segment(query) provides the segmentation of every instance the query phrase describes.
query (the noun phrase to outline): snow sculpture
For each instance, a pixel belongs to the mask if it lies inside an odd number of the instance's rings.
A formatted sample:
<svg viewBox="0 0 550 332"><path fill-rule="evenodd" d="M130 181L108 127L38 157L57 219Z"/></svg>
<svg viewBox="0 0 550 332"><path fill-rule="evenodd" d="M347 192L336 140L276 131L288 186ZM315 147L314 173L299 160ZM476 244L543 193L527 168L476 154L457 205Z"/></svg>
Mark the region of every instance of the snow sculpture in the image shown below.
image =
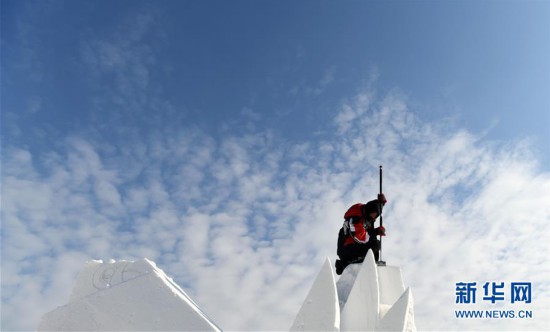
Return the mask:
<svg viewBox="0 0 550 332"><path fill-rule="evenodd" d="M180 287L151 261L143 259L135 262L126 261L110 262L94 261L88 262L79 275L68 304L47 313L41 318L37 331L168 331L173 330L222 331L186 294ZM290 331L416 331L411 290L405 288L399 267L391 266L377 266L370 250L363 263L349 265L336 283L330 258L325 261L298 313Z"/></svg>
<svg viewBox="0 0 550 332"><path fill-rule="evenodd" d="M221 331L184 292L180 287L151 261L144 259L135 262L125 261L111 262L94 261L88 262L79 275L68 304L45 314L38 325L38 331L143 331L164 330Z"/></svg>
<svg viewBox="0 0 550 332"><path fill-rule="evenodd" d="M335 286L328 283L334 280L331 267L329 279L326 270L328 259L314 283L297 316L291 331L381 331L416 331L414 320L413 300L410 289L405 289L399 267L391 266L378 266L375 262L373 254L369 251L363 263L349 265L343 272ZM304 315L304 312L317 313L327 312L333 302L339 303L340 315L325 315L315 314ZM336 298L330 296L331 290L335 287L337 291ZM324 320L321 326L318 320L322 316Z"/></svg>

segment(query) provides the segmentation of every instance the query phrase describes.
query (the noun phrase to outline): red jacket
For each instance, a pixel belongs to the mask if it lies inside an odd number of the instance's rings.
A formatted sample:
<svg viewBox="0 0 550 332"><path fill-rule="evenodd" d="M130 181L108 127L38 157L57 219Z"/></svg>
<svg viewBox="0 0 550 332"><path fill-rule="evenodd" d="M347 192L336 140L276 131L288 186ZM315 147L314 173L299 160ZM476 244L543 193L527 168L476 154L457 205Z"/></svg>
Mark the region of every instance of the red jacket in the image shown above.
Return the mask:
<svg viewBox="0 0 550 332"><path fill-rule="evenodd" d="M358 203L351 206L345 214L344 216L348 229L347 236L345 240L343 245L346 246L355 243L360 243L362 244L368 242L369 236L367 232L368 226L365 218L363 215L363 208L364 204Z"/></svg>

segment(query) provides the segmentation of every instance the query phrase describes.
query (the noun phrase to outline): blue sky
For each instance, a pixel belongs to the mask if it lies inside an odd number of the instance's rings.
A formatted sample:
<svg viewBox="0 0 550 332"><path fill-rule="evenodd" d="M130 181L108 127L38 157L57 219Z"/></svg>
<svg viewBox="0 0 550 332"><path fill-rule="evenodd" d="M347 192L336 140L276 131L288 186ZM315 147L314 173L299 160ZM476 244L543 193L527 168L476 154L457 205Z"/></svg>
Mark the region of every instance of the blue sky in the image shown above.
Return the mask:
<svg viewBox="0 0 550 332"><path fill-rule="evenodd" d="M536 284L535 319L528 321L482 323L456 320L453 329L541 329L547 325L550 293L548 261L550 154L550 4L545 1L395 1L383 2L361 1L2 1L2 102L2 330L34 329L41 314L66 302L76 273L87 259L151 258L184 288L223 329L287 329L326 255L334 259L336 235L347 206L373 198L378 190L378 164L386 168L385 190L389 199L384 257L403 267L406 281L414 290L418 329L439 330L445 327L454 309L454 281L531 281ZM223 303L239 309L239 319ZM258 311L242 315L253 303Z"/></svg>

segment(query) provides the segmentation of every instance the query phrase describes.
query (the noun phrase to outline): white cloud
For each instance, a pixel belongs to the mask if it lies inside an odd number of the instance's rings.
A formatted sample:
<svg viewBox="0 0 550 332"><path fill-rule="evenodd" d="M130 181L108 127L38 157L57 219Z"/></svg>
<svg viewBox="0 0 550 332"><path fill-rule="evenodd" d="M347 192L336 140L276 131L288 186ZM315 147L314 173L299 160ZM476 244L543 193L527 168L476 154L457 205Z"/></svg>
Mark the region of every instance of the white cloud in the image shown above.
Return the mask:
<svg viewBox="0 0 550 332"><path fill-rule="evenodd" d="M455 281L533 281L535 320L494 322L493 329L544 329L548 323L548 262L550 175L537 169L526 142L512 142L507 145L491 144L473 134L441 124L419 121L402 95L393 92L381 99L368 89L343 104L335 118L335 126L342 131L331 140L294 145L272 134L258 133L216 139L198 131L163 131L138 140L106 142L76 136L67 140L64 149L36 156L22 147L4 148L2 186L2 329L34 329L40 315L66 302L75 275L86 259L151 257L188 292L219 325L228 330L287 330L326 255L335 258L336 236L347 206L374 198L378 190L378 165L384 164L384 190L389 198L384 221L388 234L383 243L383 256L388 262L402 266L406 282L413 288L418 329L483 329L482 322L454 320ZM113 154L112 144L125 153Z"/></svg>

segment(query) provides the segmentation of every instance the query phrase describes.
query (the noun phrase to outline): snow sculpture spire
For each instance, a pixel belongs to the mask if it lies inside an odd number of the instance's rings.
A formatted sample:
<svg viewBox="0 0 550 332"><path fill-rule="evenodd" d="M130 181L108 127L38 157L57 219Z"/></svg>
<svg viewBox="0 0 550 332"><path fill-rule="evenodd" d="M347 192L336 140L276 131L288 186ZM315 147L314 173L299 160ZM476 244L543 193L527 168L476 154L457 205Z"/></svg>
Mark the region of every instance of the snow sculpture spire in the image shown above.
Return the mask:
<svg viewBox="0 0 550 332"><path fill-rule="evenodd" d="M290 331L339 331L340 321L340 312L337 293L334 276L332 270L332 265L328 256L325 262L313 284L303 304L298 313Z"/></svg>
<svg viewBox="0 0 550 332"><path fill-rule="evenodd" d="M342 308L341 317L341 329L344 331L373 331L378 321L380 300L378 278L377 270L375 260L372 251L368 251L361 268L357 275L350 293L345 304Z"/></svg>

